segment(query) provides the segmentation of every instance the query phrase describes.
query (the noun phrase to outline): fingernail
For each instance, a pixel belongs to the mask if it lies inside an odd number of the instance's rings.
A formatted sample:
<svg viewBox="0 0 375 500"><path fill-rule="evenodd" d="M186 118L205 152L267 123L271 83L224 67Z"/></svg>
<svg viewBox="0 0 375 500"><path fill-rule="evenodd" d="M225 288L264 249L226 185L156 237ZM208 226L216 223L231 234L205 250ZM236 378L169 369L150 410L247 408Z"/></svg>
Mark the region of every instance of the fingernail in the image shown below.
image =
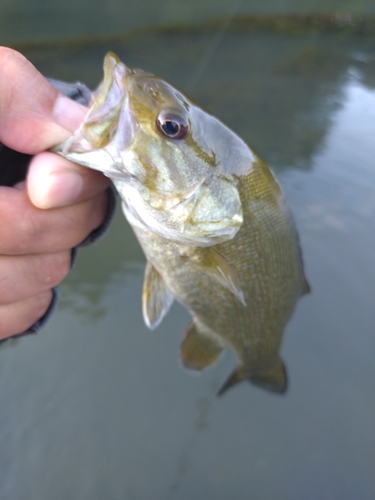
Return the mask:
<svg viewBox="0 0 375 500"><path fill-rule="evenodd" d="M76 130L83 121L89 110L84 106L77 103L61 94L60 93L55 102L53 110L53 116L56 122L61 126L70 131Z"/></svg>
<svg viewBox="0 0 375 500"><path fill-rule="evenodd" d="M44 185L39 187L39 202L38 204L40 208L59 208L73 203L77 200L83 189L83 177L76 172L72 171L61 171L48 175L44 181Z"/></svg>

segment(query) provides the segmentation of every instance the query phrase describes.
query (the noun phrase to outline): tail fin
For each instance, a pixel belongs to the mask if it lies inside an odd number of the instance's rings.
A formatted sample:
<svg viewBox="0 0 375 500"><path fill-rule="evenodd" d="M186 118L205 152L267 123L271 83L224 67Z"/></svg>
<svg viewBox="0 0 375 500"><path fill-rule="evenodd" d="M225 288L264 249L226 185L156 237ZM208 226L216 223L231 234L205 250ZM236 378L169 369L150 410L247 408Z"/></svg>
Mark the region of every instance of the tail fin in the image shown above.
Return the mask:
<svg viewBox="0 0 375 500"><path fill-rule="evenodd" d="M279 359L278 363L270 370L252 375L249 379L251 383L269 391L279 394L285 394L287 390L288 383L286 367L281 359Z"/></svg>
<svg viewBox="0 0 375 500"><path fill-rule="evenodd" d="M217 394L217 396L220 396L230 388L236 384L247 378L248 378L246 372L245 374L245 370L240 366L237 366L236 368L229 377L220 389Z"/></svg>
<svg viewBox="0 0 375 500"><path fill-rule="evenodd" d="M286 393L288 384L287 379L287 374L285 366L282 360L280 359L273 368L264 372L260 372L249 376L245 369L241 366L237 366L233 372L220 389L217 395L220 396L230 388L243 380L248 379L251 383L271 392L279 394L283 394Z"/></svg>

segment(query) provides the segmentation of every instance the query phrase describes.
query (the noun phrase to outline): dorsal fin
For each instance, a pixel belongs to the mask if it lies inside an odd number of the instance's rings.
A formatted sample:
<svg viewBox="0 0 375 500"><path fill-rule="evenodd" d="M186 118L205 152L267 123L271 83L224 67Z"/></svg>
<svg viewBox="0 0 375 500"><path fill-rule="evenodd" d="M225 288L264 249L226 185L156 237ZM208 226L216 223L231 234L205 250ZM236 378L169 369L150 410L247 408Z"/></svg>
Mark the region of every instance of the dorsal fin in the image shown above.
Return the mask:
<svg viewBox="0 0 375 500"><path fill-rule="evenodd" d="M147 261L145 273L142 298L143 314L145 323L150 329L154 329L159 325L163 318L169 310L173 302L174 298L172 293L166 285L163 278L150 261Z"/></svg>
<svg viewBox="0 0 375 500"><path fill-rule="evenodd" d="M200 371L217 361L221 354L224 347L215 339L209 335L199 330L194 320L189 326L185 334L185 338L181 344L180 351L182 363L188 369Z"/></svg>

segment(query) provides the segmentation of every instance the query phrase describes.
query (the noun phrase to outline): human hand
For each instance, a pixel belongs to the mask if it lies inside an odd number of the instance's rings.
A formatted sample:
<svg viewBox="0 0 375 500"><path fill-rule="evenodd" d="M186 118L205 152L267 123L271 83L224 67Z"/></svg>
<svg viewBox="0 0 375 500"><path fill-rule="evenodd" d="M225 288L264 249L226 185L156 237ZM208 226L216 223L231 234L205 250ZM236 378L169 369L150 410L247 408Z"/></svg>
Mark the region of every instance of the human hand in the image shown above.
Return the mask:
<svg viewBox="0 0 375 500"><path fill-rule="evenodd" d="M46 150L67 138L79 125L87 112L86 108L61 95L22 55L8 48L0 47L0 142L19 152L35 155L30 163L27 180L12 187L0 187L0 339L25 331L46 313L52 299L52 288L64 279L69 271L71 262L71 249L84 240L93 230L101 225L107 212L108 196L106 191L110 181L100 173L72 163Z"/></svg>

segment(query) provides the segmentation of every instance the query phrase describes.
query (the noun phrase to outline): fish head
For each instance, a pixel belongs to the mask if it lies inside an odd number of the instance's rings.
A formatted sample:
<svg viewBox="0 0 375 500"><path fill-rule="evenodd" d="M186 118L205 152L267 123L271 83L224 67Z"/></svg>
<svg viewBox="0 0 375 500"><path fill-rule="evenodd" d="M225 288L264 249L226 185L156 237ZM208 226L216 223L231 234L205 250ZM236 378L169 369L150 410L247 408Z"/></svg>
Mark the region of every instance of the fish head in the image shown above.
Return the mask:
<svg viewBox="0 0 375 500"><path fill-rule="evenodd" d="M94 96L87 116L79 129L63 143L55 147L54 151L75 162L100 171L112 179L122 199L125 214L133 225L143 225L165 238L199 246L209 246L233 238L243 222L242 208L237 186L239 177L250 171L253 159L251 152L242 140L218 120L198 107L171 85L155 75L126 67L114 54L108 53L104 62L104 79Z"/></svg>

